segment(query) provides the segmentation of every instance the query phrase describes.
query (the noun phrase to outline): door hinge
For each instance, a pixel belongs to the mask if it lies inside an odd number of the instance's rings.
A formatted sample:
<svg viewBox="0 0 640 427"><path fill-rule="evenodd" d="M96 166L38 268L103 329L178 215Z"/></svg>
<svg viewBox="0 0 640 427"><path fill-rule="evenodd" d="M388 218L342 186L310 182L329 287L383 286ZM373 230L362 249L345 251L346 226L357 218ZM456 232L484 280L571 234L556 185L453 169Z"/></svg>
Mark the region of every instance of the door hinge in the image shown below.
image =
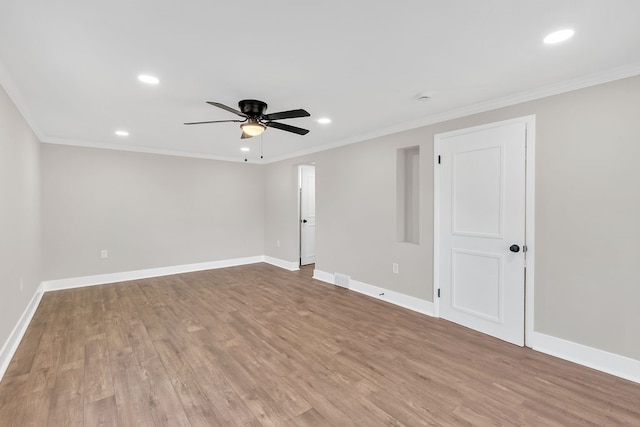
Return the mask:
<svg viewBox="0 0 640 427"><path fill-rule="evenodd" d="M523 249L522 247L523 253L526 253L528 250L527 245L523 245Z"/></svg>
<svg viewBox="0 0 640 427"><path fill-rule="evenodd" d="M442 156L438 155L438 164L441 164L441 157Z"/></svg>
<svg viewBox="0 0 640 427"><path fill-rule="evenodd" d="M438 289L437 292L437 297L440 298L440 291L442 290Z"/></svg>

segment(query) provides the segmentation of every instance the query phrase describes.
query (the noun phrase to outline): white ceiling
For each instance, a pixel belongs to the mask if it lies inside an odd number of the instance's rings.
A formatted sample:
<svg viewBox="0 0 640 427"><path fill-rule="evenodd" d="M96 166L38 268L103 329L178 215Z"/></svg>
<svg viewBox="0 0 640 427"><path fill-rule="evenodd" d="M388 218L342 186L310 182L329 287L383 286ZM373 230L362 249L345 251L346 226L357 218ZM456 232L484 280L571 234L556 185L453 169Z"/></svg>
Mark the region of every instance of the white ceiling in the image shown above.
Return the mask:
<svg viewBox="0 0 640 427"><path fill-rule="evenodd" d="M0 81L43 142L60 143L189 155L242 161L241 146L250 146L249 161L259 161L260 137L241 141L237 122L184 127L186 121L236 119L232 114L204 103L213 100L237 108L238 100L252 97L269 103L268 112L305 108L313 117L282 121L312 130L304 137L269 128L263 135L264 153L267 162L486 109L615 78L640 74L640 1L636 0L482 0L315 1L283 0L238 2L205 0L114 0L95 2L84 0L35 1L31 0L1 0L0 5ZM568 27L575 29L575 36L564 44L549 46L541 42L546 33ZM145 86L136 80L139 73L155 74L162 82L155 87ZM426 91L433 95L429 102L417 101L417 96ZM323 115L333 119L329 126L314 121ZM126 139L113 134L119 128L131 132Z"/></svg>

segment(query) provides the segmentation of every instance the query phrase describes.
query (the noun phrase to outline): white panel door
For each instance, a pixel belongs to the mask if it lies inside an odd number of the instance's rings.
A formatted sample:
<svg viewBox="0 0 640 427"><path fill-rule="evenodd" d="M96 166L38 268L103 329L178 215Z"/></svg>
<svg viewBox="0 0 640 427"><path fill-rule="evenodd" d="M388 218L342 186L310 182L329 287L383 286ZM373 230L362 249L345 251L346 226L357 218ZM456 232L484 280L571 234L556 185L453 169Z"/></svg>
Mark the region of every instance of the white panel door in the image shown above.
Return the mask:
<svg viewBox="0 0 640 427"><path fill-rule="evenodd" d="M302 165L300 168L300 232L300 265L307 265L315 263L315 229L316 225L315 206L315 166L309 165Z"/></svg>
<svg viewBox="0 0 640 427"><path fill-rule="evenodd" d="M524 279L525 207L526 123L517 121L491 127L440 135L436 139L436 153L440 155L439 216L439 305L441 317L518 345L524 345L525 292Z"/></svg>

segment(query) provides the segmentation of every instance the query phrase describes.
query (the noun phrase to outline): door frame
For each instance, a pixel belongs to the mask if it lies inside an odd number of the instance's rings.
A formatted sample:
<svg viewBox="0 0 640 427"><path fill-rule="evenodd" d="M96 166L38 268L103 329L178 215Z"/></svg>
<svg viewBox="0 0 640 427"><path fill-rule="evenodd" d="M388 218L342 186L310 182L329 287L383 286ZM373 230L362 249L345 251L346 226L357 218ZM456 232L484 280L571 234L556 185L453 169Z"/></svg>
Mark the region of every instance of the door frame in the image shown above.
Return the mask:
<svg viewBox="0 0 640 427"><path fill-rule="evenodd" d="M444 139L451 137L515 123L524 123L526 128L525 173L525 243L527 250L525 257L525 347L532 347L533 343L534 321L534 284L535 234L534 230L535 222L535 114L517 118L441 133L434 135L434 228L433 265L433 304L435 317L440 317L440 304L438 293L440 280L439 275L439 269L440 255L439 251L440 241L440 187L441 183L440 176L440 169L438 165L438 154L441 150L441 146L445 143Z"/></svg>

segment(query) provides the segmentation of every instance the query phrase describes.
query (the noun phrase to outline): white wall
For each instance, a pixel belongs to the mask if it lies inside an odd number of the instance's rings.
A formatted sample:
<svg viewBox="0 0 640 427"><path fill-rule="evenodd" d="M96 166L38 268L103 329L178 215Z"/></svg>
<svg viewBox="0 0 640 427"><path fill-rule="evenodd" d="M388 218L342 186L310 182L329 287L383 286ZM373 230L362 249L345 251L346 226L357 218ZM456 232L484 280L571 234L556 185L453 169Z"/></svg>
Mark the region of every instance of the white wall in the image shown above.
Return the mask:
<svg viewBox="0 0 640 427"><path fill-rule="evenodd" d="M44 144L42 148L43 204L43 276L45 280L61 279L263 255L264 217L264 169L257 165L57 145ZM104 249L108 250L108 259L101 259L99 252Z"/></svg>
<svg viewBox="0 0 640 427"><path fill-rule="evenodd" d="M4 345L37 289L40 282L40 154L40 144L35 136L2 87L0 85L0 349ZM20 278L23 282L23 290L20 289Z"/></svg>
<svg viewBox="0 0 640 427"><path fill-rule="evenodd" d="M327 273L345 273L355 280L432 302L433 239L433 137L438 133L532 114L536 114L536 206L535 331L635 359L640 361L640 345L637 328L640 323L640 280L637 273L637 263L640 258L640 179L640 128L637 124L640 113L640 76L601 85L383 137L299 158L267 165L268 194L287 203L267 204L266 236L278 235L290 248L297 239L296 222L283 223L282 219L292 214L295 189L290 178L292 165L312 159L316 161L317 246L316 268ZM421 236L419 246L395 242L396 212L396 149L420 145ZM399 263L400 275L392 274L392 262ZM293 261L297 255L292 249L284 255ZM265 247L267 256L275 251L269 243Z"/></svg>

